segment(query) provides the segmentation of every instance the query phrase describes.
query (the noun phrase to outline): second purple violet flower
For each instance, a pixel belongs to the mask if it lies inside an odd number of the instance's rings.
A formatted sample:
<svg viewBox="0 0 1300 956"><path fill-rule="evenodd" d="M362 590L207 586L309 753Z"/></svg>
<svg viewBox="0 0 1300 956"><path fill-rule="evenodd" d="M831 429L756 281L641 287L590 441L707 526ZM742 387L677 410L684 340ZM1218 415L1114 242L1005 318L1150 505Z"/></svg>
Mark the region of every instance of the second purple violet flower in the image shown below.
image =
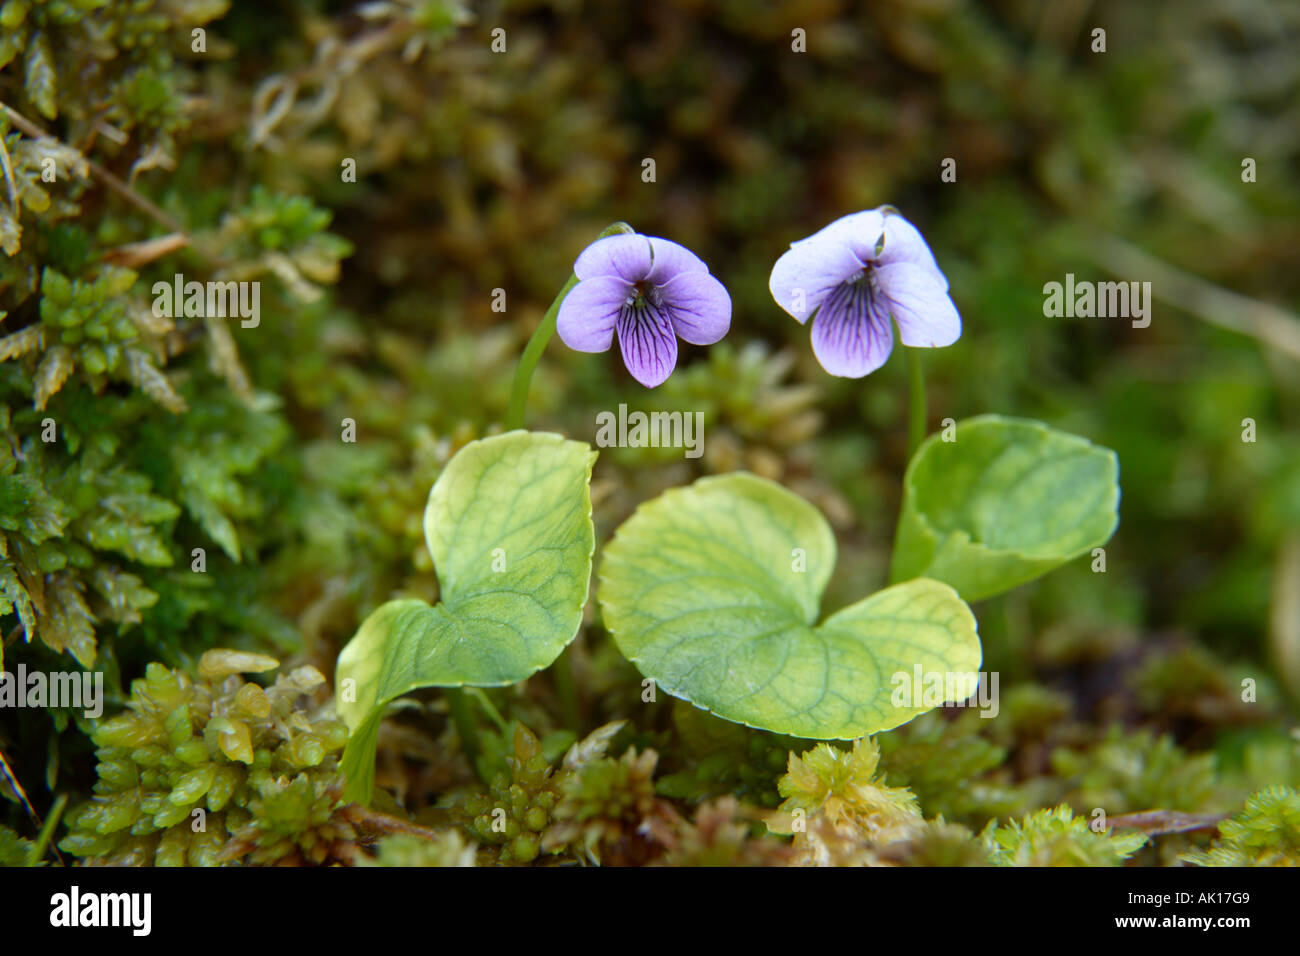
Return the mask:
<svg viewBox="0 0 1300 956"><path fill-rule="evenodd" d="M893 349L891 319L897 324L902 344L912 347L938 347L953 344L961 335L961 319L948 293L948 283L920 232L890 206L844 216L811 236L796 242L776 261L768 285L777 304L802 324L813 316L812 348L823 369L834 376L860 378L882 366Z"/></svg>

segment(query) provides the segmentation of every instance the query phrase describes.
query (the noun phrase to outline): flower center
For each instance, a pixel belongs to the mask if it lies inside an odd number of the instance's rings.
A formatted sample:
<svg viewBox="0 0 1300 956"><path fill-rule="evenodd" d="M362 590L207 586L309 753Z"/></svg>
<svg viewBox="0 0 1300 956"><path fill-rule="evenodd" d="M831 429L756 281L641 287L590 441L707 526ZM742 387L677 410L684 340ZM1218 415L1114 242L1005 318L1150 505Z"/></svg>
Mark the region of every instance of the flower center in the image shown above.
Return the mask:
<svg viewBox="0 0 1300 956"><path fill-rule="evenodd" d="M662 295L657 286L644 279L633 284L625 303L627 307L639 309L644 308L648 305L656 307L662 306L663 302Z"/></svg>
<svg viewBox="0 0 1300 956"><path fill-rule="evenodd" d="M861 269L848 276L831 292L823 306L823 310L843 311L847 315L864 318L870 321L872 316L872 302L879 290L879 280L871 262Z"/></svg>
<svg viewBox="0 0 1300 956"><path fill-rule="evenodd" d="M874 263L869 263L865 266L845 279L845 284L861 290L861 292L869 295L877 290L879 281L874 269Z"/></svg>

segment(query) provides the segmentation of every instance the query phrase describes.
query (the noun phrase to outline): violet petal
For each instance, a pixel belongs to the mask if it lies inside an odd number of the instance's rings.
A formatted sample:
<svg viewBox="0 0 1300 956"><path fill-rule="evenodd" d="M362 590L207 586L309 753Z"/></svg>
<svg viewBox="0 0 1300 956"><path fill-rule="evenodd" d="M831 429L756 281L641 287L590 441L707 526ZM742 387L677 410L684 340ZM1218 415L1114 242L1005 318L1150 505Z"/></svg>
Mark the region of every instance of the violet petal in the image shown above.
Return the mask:
<svg viewBox="0 0 1300 956"><path fill-rule="evenodd" d="M708 267L699 257L683 246L673 241L657 237L647 237L652 247L652 265L645 278L656 285L662 285L680 274L687 273L708 273Z"/></svg>
<svg viewBox="0 0 1300 956"><path fill-rule="evenodd" d="M875 247L884 230L885 223L888 217L879 209L873 209L847 215L834 221L808 237L791 245L798 246L804 243L823 243L832 242L848 246L861 261L865 262L874 257Z"/></svg>
<svg viewBox="0 0 1300 956"><path fill-rule="evenodd" d="M618 338L625 365L632 376L643 385L649 388L656 387L668 378L675 366L678 354L678 347L672 322L665 310L649 305L637 308L629 307L621 310L617 323Z"/></svg>
<svg viewBox="0 0 1300 956"><path fill-rule="evenodd" d="M579 255L574 265L574 274L581 280L599 276L615 276L632 283L645 279L651 270L651 247L647 236L631 233L607 236L591 244Z"/></svg>
<svg viewBox="0 0 1300 956"><path fill-rule="evenodd" d="M779 258L773 268L769 281L769 288L777 304L802 324L816 311L830 293L864 267L864 263L856 256L848 245L835 241L814 241L810 239L796 243Z"/></svg>
<svg viewBox="0 0 1300 956"><path fill-rule="evenodd" d="M961 336L962 324L960 316L947 290L946 282L940 283L932 272L923 266L909 262L898 262L876 268L880 288L888 302L889 308L899 328L899 336L904 345L915 347L939 347L953 344Z"/></svg>
<svg viewBox="0 0 1300 956"><path fill-rule="evenodd" d="M946 292L949 286L946 276L942 273L930 248L920 233L910 222L898 215L890 215L885 218L884 231L884 245L880 255L876 258L879 265L886 265L909 262L922 268L932 274Z"/></svg>
<svg viewBox="0 0 1300 956"><path fill-rule="evenodd" d="M658 288L677 335L693 345L711 345L722 339L729 330L732 308L731 299L724 286L714 277L706 272L682 272Z"/></svg>
<svg viewBox="0 0 1300 956"><path fill-rule="evenodd" d="M603 352L610 348L617 320L632 290L631 284L619 278L605 275L599 275L581 281L571 289L562 301L557 317L557 331L561 339L569 348L583 352Z"/></svg>
<svg viewBox="0 0 1300 956"><path fill-rule="evenodd" d="M833 376L855 378L863 377L883 365L892 350L893 340L891 328L883 297L869 294L863 286L843 285L828 296L813 321L811 335L813 352L824 369Z"/></svg>

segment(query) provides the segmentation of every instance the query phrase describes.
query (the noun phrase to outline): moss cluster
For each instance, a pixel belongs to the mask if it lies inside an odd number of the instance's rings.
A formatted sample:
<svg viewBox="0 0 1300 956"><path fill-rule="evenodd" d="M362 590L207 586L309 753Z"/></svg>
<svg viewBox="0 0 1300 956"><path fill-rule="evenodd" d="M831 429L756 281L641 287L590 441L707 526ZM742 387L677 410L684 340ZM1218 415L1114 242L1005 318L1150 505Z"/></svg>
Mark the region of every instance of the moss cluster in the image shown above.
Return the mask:
<svg viewBox="0 0 1300 956"><path fill-rule="evenodd" d="M653 778L659 755L653 750L639 752L630 747L620 759L602 757L585 762L567 775L562 785L562 799L554 811L555 822L546 832L542 844L551 850L564 848L602 865L644 865L658 853L645 832L649 822L664 814L666 805L656 794Z"/></svg>
<svg viewBox="0 0 1300 956"><path fill-rule="evenodd" d="M340 793L335 760L347 737L346 727L335 719L312 719L299 701L319 688L325 679L312 667L297 668L265 688L238 675L274 669L278 662L261 655L217 650L206 652L199 665L199 681L155 663L133 684L128 712L100 723L93 733L98 759L94 799L69 813L69 834L59 844L64 851L107 864L213 865L247 856L252 863L321 862L336 856L356 835L346 822L334 819Z"/></svg>
<svg viewBox="0 0 1300 956"><path fill-rule="evenodd" d="M1203 866L1280 866L1293 867L1300 866L1300 794L1294 788L1277 786L1260 791L1248 799L1242 812L1219 824L1220 837L1208 850L1190 852L1183 857L1185 862Z"/></svg>
<svg viewBox="0 0 1300 956"><path fill-rule="evenodd" d="M1107 830L1095 831L1090 827L1088 819L1075 816L1070 807L1060 806L1054 809L1037 811L1021 821L1012 821L1005 826L991 825L981 835L993 864L1007 866L1118 866L1143 846L1147 838L1141 834L1128 833L1120 834Z"/></svg>
<svg viewBox="0 0 1300 956"><path fill-rule="evenodd" d="M497 858L503 862L531 863L542 851L542 834L551 822L553 812L560 799L560 792L554 769L542 753L539 739L522 725L516 725L513 735L513 751L505 760L508 770L496 775L485 793L472 795L465 804L464 810L473 819L468 828L480 842L501 847Z"/></svg>

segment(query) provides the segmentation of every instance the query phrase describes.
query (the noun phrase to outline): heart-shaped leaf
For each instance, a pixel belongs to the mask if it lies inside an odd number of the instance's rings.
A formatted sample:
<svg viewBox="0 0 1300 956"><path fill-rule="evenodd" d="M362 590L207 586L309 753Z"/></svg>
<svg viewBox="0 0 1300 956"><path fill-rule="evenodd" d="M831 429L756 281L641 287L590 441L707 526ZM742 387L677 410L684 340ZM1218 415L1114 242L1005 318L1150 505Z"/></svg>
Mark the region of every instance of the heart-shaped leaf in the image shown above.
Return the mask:
<svg viewBox="0 0 1300 956"><path fill-rule="evenodd" d="M339 712L352 731L342 762L348 781L348 799L367 802L370 794L378 723L385 703L420 687L493 686L515 683L550 665L577 634L588 595L594 542L589 486L594 454L587 445L552 434L515 431L467 444L446 466L430 493L424 519L426 540L439 576L440 602L433 606L411 599L389 601L371 614L339 656L336 679Z"/></svg>
<svg viewBox="0 0 1300 956"><path fill-rule="evenodd" d="M909 699L895 705L896 675L925 672L973 677L982 659L975 621L968 607L948 585L921 579L881 591L834 614L818 626L819 602L835 561L835 542L827 522L811 504L776 484L744 472L703 479L644 504L617 532L604 554L598 595L605 622L620 650L664 691L740 724L805 738L852 739L897 726L941 702Z"/></svg>
<svg viewBox="0 0 1300 956"><path fill-rule="evenodd" d="M922 575L951 584L968 602L1005 592L1107 542L1118 524L1118 459L1114 452L1036 421L988 415L955 424L955 441L943 441L941 435L932 435L918 449L906 472L903 504L892 563L892 580L898 582Z"/></svg>

